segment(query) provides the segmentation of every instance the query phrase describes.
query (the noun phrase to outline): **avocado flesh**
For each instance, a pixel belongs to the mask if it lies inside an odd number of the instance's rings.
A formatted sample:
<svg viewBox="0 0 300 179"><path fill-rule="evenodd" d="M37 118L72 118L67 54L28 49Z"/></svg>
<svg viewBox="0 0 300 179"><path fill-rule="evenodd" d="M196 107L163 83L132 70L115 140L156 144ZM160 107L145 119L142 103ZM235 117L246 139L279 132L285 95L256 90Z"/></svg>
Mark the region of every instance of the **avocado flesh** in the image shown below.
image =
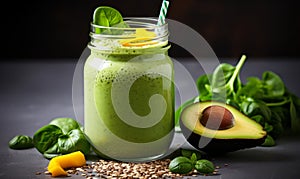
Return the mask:
<svg viewBox="0 0 300 179"><path fill-rule="evenodd" d="M184 109L181 115L180 126L184 135L190 144L199 149L206 152L211 153L224 153L234 151L245 148L255 147L263 143L266 136L266 132L264 131L262 126L246 116L233 107L225 104L217 102L210 101L208 102L201 102L195 103L189 106ZM234 126L228 129L222 130L214 130L207 128L201 124L199 120L203 110L212 105L216 105L221 106L229 110L232 114L234 118ZM208 139L211 141L204 147L199 147L199 140L202 139Z"/></svg>

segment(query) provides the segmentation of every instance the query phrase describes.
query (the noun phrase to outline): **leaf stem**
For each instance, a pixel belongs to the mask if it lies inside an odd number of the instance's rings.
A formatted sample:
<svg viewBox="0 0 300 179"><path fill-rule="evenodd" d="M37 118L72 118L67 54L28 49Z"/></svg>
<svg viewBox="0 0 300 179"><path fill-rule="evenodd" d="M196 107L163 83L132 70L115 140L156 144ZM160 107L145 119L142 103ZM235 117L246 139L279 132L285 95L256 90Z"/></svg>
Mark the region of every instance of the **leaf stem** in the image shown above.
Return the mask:
<svg viewBox="0 0 300 179"><path fill-rule="evenodd" d="M234 82L239 73L241 69L241 68L245 62L246 58L246 55L242 55L242 56L237 65L236 64L236 68L228 83L227 84L229 85L230 89L233 89L234 88L233 84L234 86Z"/></svg>
<svg viewBox="0 0 300 179"><path fill-rule="evenodd" d="M291 100L282 100L284 101L273 103L267 103L265 104L269 107L274 107L283 105L287 103L291 102Z"/></svg>

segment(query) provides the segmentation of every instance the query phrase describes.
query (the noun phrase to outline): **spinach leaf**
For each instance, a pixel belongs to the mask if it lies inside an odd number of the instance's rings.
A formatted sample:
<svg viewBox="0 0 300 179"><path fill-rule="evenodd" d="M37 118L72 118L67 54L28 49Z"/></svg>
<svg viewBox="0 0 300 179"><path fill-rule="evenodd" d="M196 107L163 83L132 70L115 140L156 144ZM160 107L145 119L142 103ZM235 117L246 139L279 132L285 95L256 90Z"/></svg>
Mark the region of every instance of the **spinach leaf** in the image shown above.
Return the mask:
<svg viewBox="0 0 300 179"><path fill-rule="evenodd" d="M85 154L88 154L90 151L90 146L84 135L81 130L77 129L73 129L67 134L60 137L57 142L59 151L63 154L72 153L70 152L80 151Z"/></svg>
<svg viewBox="0 0 300 179"><path fill-rule="evenodd" d="M73 152L80 151L87 155L90 151L90 145L81 129L81 127L74 119L70 118L58 118L51 121L49 125L44 126L37 131L34 135L33 140L35 146L39 152L43 154L45 158L51 158L56 156Z"/></svg>
<svg viewBox="0 0 300 179"><path fill-rule="evenodd" d="M50 124L54 125L58 127L62 130L64 134L66 134L72 130L75 129L80 129L80 124L79 126L78 122L71 118L55 118L57 119L53 119L49 124Z"/></svg>
<svg viewBox="0 0 300 179"><path fill-rule="evenodd" d="M249 97L242 101L242 102L240 106L242 112L246 115L250 117L252 116L259 115L263 116L266 121L270 121L269 120L271 117L271 111L269 107L262 101L258 100L254 100L253 98Z"/></svg>
<svg viewBox="0 0 300 179"><path fill-rule="evenodd" d="M101 6L97 8L96 8L93 15L93 24L100 26L103 26L101 27L96 27L95 29L95 33L102 34L120 34L121 31L116 29L112 29L106 28L104 27L114 27L125 28L129 26L123 21L123 18L119 11L111 7L105 6Z"/></svg>
<svg viewBox="0 0 300 179"><path fill-rule="evenodd" d="M255 115L250 118L258 123L263 126L265 123L264 117L261 115Z"/></svg>
<svg viewBox="0 0 300 179"><path fill-rule="evenodd" d="M12 149L26 149L34 147L32 138L28 136L24 135L18 135L16 136L9 141L9 147Z"/></svg>
<svg viewBox="0 0 300 179"><path fill-rule="evenodd" d="M237 92L241 87L241 82L239 77L239 73L246 59L246 55L243 55L238 63L236 67L234 67L228 64L221 64L217 67L213 73L211 84L212 84L212 92L218 94L220 94L226 98L230 97L234 98ZM225 95L221 93L225 92L226 92ZM222 100L225 102L226 100L227 99Z"/></svg>
<svg viewBox="0 0 300 179"><path fill-rule="evenodd" d="M269 135L267 135L267 137L262 145L262 146L269 147L277 145L276 144L274 139Z"/></svg>
<svg viewBox="0 0 300 179"><path fill-rule="evenodd" d="M296 108L292 100L290 103L290 111L291 123L291 127L293 131L299 131L300 127L300 120L297 116Z"/></svg>
<svg viewBox="0 0 300 179"><path fill-rule="evenodd" d="M256 77L249 77L246 84L242 86L242 88L237 92L237 96L242 97L250 97L256 99L262 99L264 94L264 92L262 88L263 85L260 79Z"/></svg>
<svg viewBox="0 0 300 179"><path fill-rule="evenodd" d="M228 83L232 76L236 68L229 64L220 64L214 71L212 75L212 82L211 80L212 92L215 93L221 93L222 91L226 91L226 87L229 87L225 85Z"/></svg>
<svg viewBox="0 0 300 179"><path fill-rule="evenodd" d="M264 91L265 89L264 98L268 98L272 99L283 96L285 92L285 86L283 82L280 77L276 74L270 71L267 71L263 73L262 77L262 81L264 85Z"/></svg>
<svg viewBox="0 0 300 179"><path fill-rule="evenodd" d="M212 76L212 74L206 74L208 75L203 75L198 78L196 84L197 82L197 85L198 91L200 95L199 94L200 101L204 101L211 100L212 96L212 92L211 88L210 83Z"/></svg>
<svg viewBox="0 0 300 179"><path fill-rule="evenodd" d="M43 154L44 153L50 148L57 143L58 138L63 135L63 134L62 130L58 127L54 125L46 125L41 128L35 133L33 137L33 141L34 145L39 152Z"/></svg>
<svg viewBox="0 0 300 179"><path fill-rule="evenodd" d="M58 143L55 143L55 144L46 150L43 154L44 157L50 159L61 154L60 153L58 146Z"/></svg>

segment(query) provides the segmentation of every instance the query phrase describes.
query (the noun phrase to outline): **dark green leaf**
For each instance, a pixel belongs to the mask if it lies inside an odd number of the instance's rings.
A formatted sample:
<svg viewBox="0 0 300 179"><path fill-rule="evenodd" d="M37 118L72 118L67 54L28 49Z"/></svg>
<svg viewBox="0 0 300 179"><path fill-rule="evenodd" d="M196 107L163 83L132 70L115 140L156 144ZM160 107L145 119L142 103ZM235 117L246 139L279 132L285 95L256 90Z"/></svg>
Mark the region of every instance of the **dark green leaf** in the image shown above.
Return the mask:
<svg viewBox="0 0 300 179"><path fill-rule="evenodd" d="M197 80L197 86L199 94L200 100L201 101L211 100L212 94L210 84L211 79L212 75L210 74L206 75L204 75L200 76Z"/></svg>
<svg viewBox="0 0 300 179"><path fill-rule="evenodd" d="M60 128L63 132L65 134L69 133L71 130L76 129L80 129L80 126L77 121L71 118L55 118L57 119L53 119L49 124L51 124L56 126Z"/></svg>
<svg viewBox="0 0 300 179"><path fill-rule="evenodd" d="M61 155L60 151L59 150L58 145L56 142L55 144L46 150L43 155L44 155L45 158L50 159L56 156Z"/></svg>
<svg viewBox="0 0 300 179"><path fill-rule="evenodd" d="M261 146L268 147L275 146L276 144L274 139L269 135L268 134L264 142Z"/></svg>
<svg viewBox="0 0 300 179"><path fill-rule="evenodd" d="M235 70L235 66L234 68L232 65L224 63L225 64L220 64L214 71L212 76L212 80L211 83L212 89L214 93L219 93L226 92L226 85L232 76Z"/></svg>
<svg viewBox="0 0 300 179"><path fill-rule="evenodd" d="M195 164L197 160L197 156L194 152L190 158L190 160L191 160L193 164Z"/></svg>
<svg viewBox="0 0 300 179"><path fill-rule="evenodd" d="M297 116L297 113L296 108L292 100L290 103L290 110L291 124L291 128L293 132L298 133L300 132L300 117Z"/></svg>
<svg viewBox="0 0 300 179"><path fill-rule="evenodd" d="M104 27L114 27L112 26L121 27L127 27L127 23L123 23L123 18L119 11L111 7L103 6L101 6L96 9L95 10L93 16L93 24L101 26L103 26L102 28L100 27L95 29L95 33L112 34L111 29Z"/></svg>
<svg viewBox="0 0 300 179"><path fill-rule="evenodd" d="M201 159L201 153L199 151L186 149L181 149L181 155L188 158L191 158L193 154L196 154L197 160Z"/></svg>
<svg viewBox="0 0 300 179"><path fill-rule="evenodd" d="M26 149L34 147L32 138L30 136L22 135L18 135L16 136L9 141L9 147L12 149Z"/></svg>
<svg viewBox="0 0 300 179"><path fill-rule="evenodd" d="M276 74L270 71L267 71L263 73L262 78L262 83L263 81L265 91L264 96L266 98L270 98L272 99L283 96L285 92L285 86L283 82L280 77Z"/></svg>
<svg viewBox="0 0 300 179"><path fill-rule="evenodd" d="M201 173L205 174L209 174L214 172L215 168L213 163L211 161L204 159L200 160L198 160L195 165L196 170Z"/></svg>
<svg viewBox="0 0 300 179"><path fill-rule="evenodd" d="M188 158L181 156L175 158L170 162L169 166L169 170L174 173L185 174L186 174L193 170L194 167L191 160Z"/></svg>
<svg viewBox="0 0 300 179"><path fill-rule="evenodd" d="M229 98L226 100L226 104L230 105L234 107L239 110L240 106L239 108L239 104L235 99Z"/></svg>
<svg viewBox="0 0 300 179"><path fill-rule="evenodd" d="M255 115L250 118L258 123L263 126L265 123L264 117L261 115Z"/></svg>
<svg viewBox="0 0 300 179"><path fill-rule="evenodd" d="M258 78L254 77L249 77L247 80L247 82L237 93L238 96L243 96L250 97L256 99L261 99L263 96L264 90L263 92L262 86L263 86L261 81Z"/></svg>
<svg viewBox="0 0 300 179"><path fill-rule="evenodd" d="M273 126L269 124L266 122L264 126L264 130L268 133L269 133L273 130Z"/></svg>
<svg viewBox="0 0 300 179"><path fill-rule="evenodd" d="M60 137L59 137L57 142L58 144L58 148L60 153L65 154L77 151L80 151L84 153L84 154L88 154L90 151L90 145L88 141L86 139L83 133L80 129L75 129L73 130L72 130L67 134Z"/></svg>
<svg viewBox="0 0 300 179"><path fill-rule="evenodd" d="M41 128L34 134L33 141L34 145L40 153L44 153L46 151L50 148L57 143L58 138L63 135L63 134L62 130L58 127L54 125L46 125Z"/></svg>

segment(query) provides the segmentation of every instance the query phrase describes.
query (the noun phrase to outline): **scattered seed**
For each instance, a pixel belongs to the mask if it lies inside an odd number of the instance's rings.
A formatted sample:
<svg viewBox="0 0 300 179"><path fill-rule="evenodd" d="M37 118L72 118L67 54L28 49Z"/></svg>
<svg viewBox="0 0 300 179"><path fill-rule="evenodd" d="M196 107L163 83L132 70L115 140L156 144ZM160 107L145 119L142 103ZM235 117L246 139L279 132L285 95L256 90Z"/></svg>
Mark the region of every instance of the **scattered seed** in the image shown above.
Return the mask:
<svg viewBox="0 0 300 179"><path fill-rule="evenodd" d="M138 163L126 162L110 161L100 160L87 163L84 167L71 168L67 170L68 174L73 175L80 175L86 178L91 179L95 177L100 178L112 178L121 179L125 178L134 179L134 178L139 179L144 179L167 178L182 178L185 176L195 177L199 174L196 169L185 175L173 173L169 171L169 167L170 159L166 159L160 160L150 162ZM217 174L218 170L217 170L212 174ZM44 174L50 174L47 170ZM221 167L217 166L216 169Z"/></svg>

